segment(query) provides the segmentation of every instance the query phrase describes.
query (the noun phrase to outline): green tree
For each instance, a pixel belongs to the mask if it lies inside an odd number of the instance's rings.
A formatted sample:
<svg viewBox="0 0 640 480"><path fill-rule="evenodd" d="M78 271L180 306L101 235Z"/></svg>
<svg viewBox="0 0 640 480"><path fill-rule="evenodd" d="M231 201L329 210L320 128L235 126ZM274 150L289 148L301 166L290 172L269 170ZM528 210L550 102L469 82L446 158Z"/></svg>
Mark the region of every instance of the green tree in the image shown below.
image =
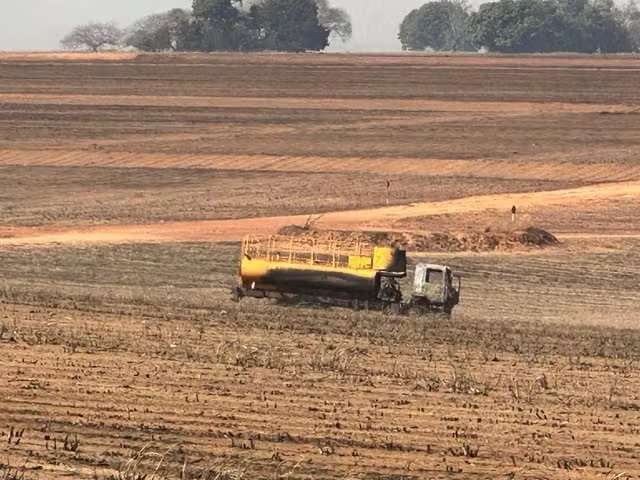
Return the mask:
<svg viewBox="0 0 640 480"><path fill-rule="evenodd" d="M550 0L501 0L497 2L482 5L477 13L472 16L472 27L476 43L493 51L513 53L532 53L557 51L565 49L565 39L567 27L564 16L560 13L558 3Z"/></svg>
<svg viewBox="0 0 640 480"><path fill-rule="evenodd" d="M240 15L240 12L236 5L243 3L241 1L229 0L193 0L193 15L197 18L226 23L234 23Z"/></svg>
<svg viewBox="0 0 640 480"><path fill-rule="evenodd" d="M260 38L263 48L270 50L291 51L322 50L327 47L330 30L320 24L317 5L315 0L266 0L260 4L252 7L252 14L260 28Z"/></svg>
<svg viewBox="0 0 640 480"><path fill-rule="evenodd" d="M640 10L635 1L631 0L624 9L624 22L627 30L633 51L640 51Z"/></svg>
<svg viewBox="0 0 640 480"><path fill-rule="evenodd" d="M558 0L558 14L561 17L563 30L562 39L559 49L565 51L571 52L592 53L593 49L587 14L587 8L589 5L589 0Z"/></svg>
<svg viewBox="0 0 640 480"><path fill-rule="evenodd" d="M403 21L400 27L399 38L404 50L424 50L428 48L447 51L468 50L472 48L471 37L469 33L469 8L464 0L437 0L426 4L421 7L410 12Z"/></svg>
<svg viewBox="0 0 640 480"><path fill-rule="evenodd" d="M198 51L203 50L202 34L203 22L190 15L189 18L185 18L178 22L176 26L175 47L175 51Z"/></svg>
<svg viewBox="0 0 640 480"><path fill-rule="evenodd" d="M146 51L156 51L177 50L184 49L186 28L192 20L191 14L187 11L180 9L174 9L164 13L150 15L134 23L128 30L124 40L124 44Z"/></svg>
<svg viewBox="0 0 640 480"><path fill-rule="evenodd" d="M259 34L257 25L251 15L242 9L242 2L238 0L193 0L193 14L196 20L196 25L192 27L200 38L200 49L207 51L230 50L251 50L257 48L256 40Z"/></svg>
<svg viewBox="0 0 640 480"><path fill-rule="evenodd" d="M347 41L352 37L353 29L351 19L347 11L341 8L332 7L329 0L314 0L318 8L318 18L321 25L330 31L331 37L338 38L343 41ZM265 4L266 0L242 0L242 6L245 11L250 12L252 7L259 7Z"/></svg>
<svg viewBox="0 0 640 480"><path fill-rule="evenodd" d="M631 51L632 45L629 27L625 25L625 15L614 5L613 0L499 0L499 1L482 5L478 11L472 15L471 26L476 44L494 51L514 53L526 53L564 51L570 51L590 53L597 52L609 53Z"/></svg>
<svg viewBox="0 0 640 480"><path fill-rule="evenodd" d="M315 0L318 7L318 16L320 24L331 32L331 34L346 42L351 38L353 32L351 19L349 15L344 9L331 7L328 0Z"/></svg>
<svg viewBox="0 0 640 480"><path fill-rule="evenodd" d="M343 40L350 38L352 31L350 18L344 10L331 7L328 0L193 0L193 13L179 9L146 17L133 24L128 30L125 39L125 44L146 51L251 51L268 49L293 51L320 50L327 46L330 33Z"/></svg>
<svg viewBox="0 0 640 480"><path fill-rule="evenodd" d="M612 0L595 0L586 8L586 14L588 26L590 34L591 50L603 53L627 52L632 51L632 40L630 34L625 25L623 12L617 8Z"/></svg>
<svg viewBox="0 0 640 480"><path fill-rule="evenodd" d="M402 48L404 50L422 50L426 48L428 43L424 37L422 30L419 27L419 20L420 14L419 9L415 9L405 16L400 26L398 37L401 42Z"/></svg>

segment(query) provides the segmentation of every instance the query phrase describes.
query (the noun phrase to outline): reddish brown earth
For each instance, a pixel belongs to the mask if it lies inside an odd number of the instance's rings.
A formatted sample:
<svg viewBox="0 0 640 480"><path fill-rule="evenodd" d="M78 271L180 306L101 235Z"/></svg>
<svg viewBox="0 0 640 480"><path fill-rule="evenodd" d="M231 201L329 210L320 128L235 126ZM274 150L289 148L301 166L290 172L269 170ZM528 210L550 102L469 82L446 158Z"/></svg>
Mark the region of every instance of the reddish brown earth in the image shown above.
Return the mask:
<svg viewBox="0 0 640 480"><path fill-rule="evenodd" d="M441 202L422 203L365 210L330 212L321 214L314 223L318 227L326 229L345 229L383 230L398 224L406 226L416 231L425 231L424 227L411 220L439 216L458 216L495 211L510 212L510 205L520 205L523 212L552 208L571 210L580 209L582 205L601 201L610 202L621 201L628 202L640 198L640 182L623 182L545 192L491 195L471 197ZM289 225L304 225L309 215L288 216L190 222L176 222L140 225L121 225L65 229L5 227L0 238L0 246L40 244L120 243L238 241L248 234L266 235L275 234L283 227ZM638 233L631 224L630 232Z"/></svg>
<svg viewBox="0 0 640 480"><path fill-rule="evenodd" d="M544 57L281 55L0 54L0 479L142 479L223 479L253 478L456 479L640 479L639 445L640 269L639 57ZM410 259L447 263L463 276L463 302L452 318L384 316L371 312L230 302L228 291L235 281L239 239L247 233L273 233L287 224L303 224L312 216L318 228L412 232L509 230L535 224L558 234L559 247L496 252L421 252ZM518 205L517 225L511 225L510 209Z"/></svg>

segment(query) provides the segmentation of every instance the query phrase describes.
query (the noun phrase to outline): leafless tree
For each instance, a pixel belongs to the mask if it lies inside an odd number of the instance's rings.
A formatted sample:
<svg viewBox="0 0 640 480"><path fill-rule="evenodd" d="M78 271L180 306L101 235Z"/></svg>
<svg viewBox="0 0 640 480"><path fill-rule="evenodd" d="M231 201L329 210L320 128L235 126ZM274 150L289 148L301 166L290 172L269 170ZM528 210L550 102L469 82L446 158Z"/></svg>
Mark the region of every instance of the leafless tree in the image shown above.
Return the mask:
<svg viewBox="0 0 640 480"><path fill-rule="evenodd" d="M114 23L91 23L79 26L75 28L66 36L62 39L61 44L65 49L75 50L87 48L94 52L107 45L114 46L118 44L123 34L119 28Z"/></svg>

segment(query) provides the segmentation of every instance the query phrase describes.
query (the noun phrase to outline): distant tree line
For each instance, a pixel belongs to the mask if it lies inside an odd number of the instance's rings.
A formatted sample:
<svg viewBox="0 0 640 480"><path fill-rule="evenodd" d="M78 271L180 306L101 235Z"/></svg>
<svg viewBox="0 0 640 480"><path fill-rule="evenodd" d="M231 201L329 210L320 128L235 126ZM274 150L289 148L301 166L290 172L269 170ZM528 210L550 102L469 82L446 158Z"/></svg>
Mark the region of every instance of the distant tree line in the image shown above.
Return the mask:
<svg viewBox="0 0 640 480"><path fill-rule="evenodd" d="M618 8L612 0L500 0L482 5L474 12L464 0L434 0L409 13L401 24L399 36L404 50L475 51L480 49L508 53L540 53L551 52L610 53L640 51L640 12L635 3L630 3L624 8Z"/></svg>
<svg viewBox="0 0 640 480"><path fill-rule="evenodd" d="M328 46L332 37L347 41L352 35L351 20L345 10L331 7L328 0L194 0L192 10L174 9L164 13L151 15L139 20L125 30L119 30L115 25L94 23L77 27L61 41L63 47L71 49L86 48L96 51L105 46L129 46L145 51L257 51L265 50L290 51L322 50Z"/></svg>

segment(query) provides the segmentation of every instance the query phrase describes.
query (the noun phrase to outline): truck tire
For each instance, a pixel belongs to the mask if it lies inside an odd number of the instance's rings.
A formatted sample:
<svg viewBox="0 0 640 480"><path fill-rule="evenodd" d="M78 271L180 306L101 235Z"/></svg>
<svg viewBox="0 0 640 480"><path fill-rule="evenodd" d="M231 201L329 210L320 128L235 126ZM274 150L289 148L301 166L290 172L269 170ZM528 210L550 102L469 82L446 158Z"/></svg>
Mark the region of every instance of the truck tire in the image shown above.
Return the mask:
<svg viewBox="0 0 640 480"><path fill-rule="evenodd" d="M231 293L232 297L232 301L235 303L239 303L239 302L242 297L242 292L240 287L236 287L234 288L233 288Z"/></svg>
<svg viewBox="0 0 640 480"><path fill-rule="evenodd" d="M385 314L394 315L398 315L403 312L402 311L402 307L400 303L398 302L392 302L387 304L383 307L383 311Z"/></svg>

